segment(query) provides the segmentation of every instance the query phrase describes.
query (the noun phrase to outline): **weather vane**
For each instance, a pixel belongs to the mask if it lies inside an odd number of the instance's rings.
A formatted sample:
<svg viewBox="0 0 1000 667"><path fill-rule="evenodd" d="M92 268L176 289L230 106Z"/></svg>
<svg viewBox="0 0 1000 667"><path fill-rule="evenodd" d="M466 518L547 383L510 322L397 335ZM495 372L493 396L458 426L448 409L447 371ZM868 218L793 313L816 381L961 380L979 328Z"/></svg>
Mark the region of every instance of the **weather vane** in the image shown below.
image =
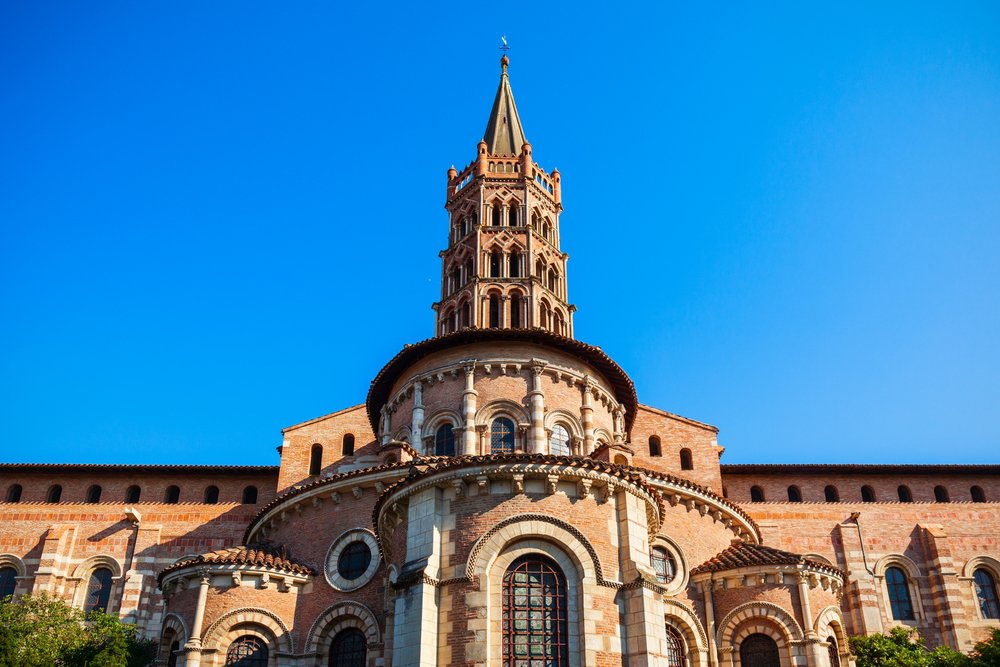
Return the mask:
<svg viewBox="0 0 1000 667"><path fill-rule="evenodd" d="M510 47L507 42L506 37L505 35L501 35L501 38L502 44L499 48L506 54L506 52L510 50Z"/></svg>

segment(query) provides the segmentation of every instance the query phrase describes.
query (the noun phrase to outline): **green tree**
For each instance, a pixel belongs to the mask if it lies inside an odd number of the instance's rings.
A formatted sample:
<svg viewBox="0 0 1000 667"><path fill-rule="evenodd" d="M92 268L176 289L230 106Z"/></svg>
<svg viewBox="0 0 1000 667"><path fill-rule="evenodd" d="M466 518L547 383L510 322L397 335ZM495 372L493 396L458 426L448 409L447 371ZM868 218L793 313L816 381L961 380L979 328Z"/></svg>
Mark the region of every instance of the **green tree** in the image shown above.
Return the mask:
<svg viewBox="0 0 1000 667"><path fill-rule="evenodd" d="M63 600L43 594L36 596L23 596L12 602L0 604L0 667L144 667L152 662L154 651L153 642L138 637L135 626L122 623L117 617L99 612L90 613L86 618L82 612L69 606Z"/></svg>
<svg viewBox="0 0 1000 667"><path fill-rule="evenodd" d="M991 637L987 640L977 643L970 657L972 667L1000 667L1000 630L994 629L991 633Z"/></svg>

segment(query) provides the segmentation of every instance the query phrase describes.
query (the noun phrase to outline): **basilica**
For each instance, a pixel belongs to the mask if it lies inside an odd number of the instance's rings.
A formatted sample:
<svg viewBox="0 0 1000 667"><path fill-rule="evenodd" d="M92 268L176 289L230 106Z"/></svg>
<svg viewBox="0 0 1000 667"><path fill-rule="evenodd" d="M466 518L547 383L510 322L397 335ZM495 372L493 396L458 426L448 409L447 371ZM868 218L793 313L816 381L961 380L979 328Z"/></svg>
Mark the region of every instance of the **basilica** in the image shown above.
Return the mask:
<svg viewBox="0 0 1000 667"><path fill-rule="evenodd" d="M968 650L1000 624L1000 465L725 465L715 426L641 403L628 373L597 346L576 340L560 226L563 205L561 175L538 164L516 107L505 55L485 132L466 166L447 170L441 282L432 338L404 346L375 376L362 403L284 429L279 466L169 466L0 464L0 597L49 592L81 608L109 610L158 643L157 665L267 667L846 667L852 663L847 637L911 626L932 645Z"/></svg>

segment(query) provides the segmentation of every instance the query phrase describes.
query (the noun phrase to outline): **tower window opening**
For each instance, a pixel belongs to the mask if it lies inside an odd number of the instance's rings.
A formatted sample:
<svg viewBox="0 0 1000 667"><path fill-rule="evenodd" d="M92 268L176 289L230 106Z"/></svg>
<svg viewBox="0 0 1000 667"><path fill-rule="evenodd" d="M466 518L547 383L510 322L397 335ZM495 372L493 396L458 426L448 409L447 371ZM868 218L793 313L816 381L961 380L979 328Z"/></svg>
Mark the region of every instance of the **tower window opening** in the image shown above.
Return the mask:
<svg viewBox="0 0 1000 667"><path fill-rule="evenodd" d="M469 282L472 278L474 274L474 266L473 261L471 258L467 260L465 267L465 283Z"/></svg>
<svg viewBox="0 0 1000 667"><path fill-rule="evenodd" d="M343 436L342 447L342 452L344 456L353 456L355 451L355 435L348 433Z"/></svg>
<svg viewBox="0 0 1000 667"><path fill-rule="evenodd" d="M319 475L322 468L323 446L317 443L312 445L310 456L309 475L312 476Z"/></svg>
<svg viewBox="0 0 1000 667"><path fill-rule="evenodd" d="M897 490L898 496L899 501L905 503L909 503L913 502L912 494L909 488L904 485L900 485Z"/></svg>
<svg viewBox="0 0 1000 667"><path fill-rule="evenodd" d="M521 263L522 255L518 252L513 252L508 255L509 267L508 275L511 277L521 277Z"/></svg>
<svg viewBox="0 0 1000 667"><path fill-rule="evenodd" d="M826 502L840 502L839 492L835 486L831 485L827 485L824 490L824 494Z"/></svg>
<svg viewBox="0 0 1000 667"><path fill-rule="evenodd" d="M648 437L649 454L652 457L658 457L662 456L661 442L659 437L655 435L652 435Z"/></svg>
<svg viewBox="0 0 1000 667"><path fill-rule="evenodd" d="M522 311L522 298L520 294L514 293L510 299L510 324L511 328L520 328L522 325L521 309Z"/></svg>
<svg viewBox="0 0 1000 667"><path fill-rule="evenodd" d="M693 470L693 462L692 453L690 449L685 448L680 451L680 464L682 470Z"/></svg>
<svg viewBox="0 0 1000 667"><path fill-rule="evenodd" d="M863 502L876 502L876 495L873 487L868 485L864 485L861 490L861 493Z"/></svg>
<svg viewBox="0 0 1000 667"><path fill-rule="evenodd" d="M494 293L489 296L489 328L500 328L500 296Z"/></svg>
<svg viewBox="0 0 1000 667"><path fill-rule="evenodd" d="M502 255L499 250L495 250L490 253L490 277L498 278L501 277Z"/></svg>
<svg viewBox="0 0 1000 667"><path fill-rule="evenodd" d="M981 503L986 502L986 497L983 489L979 486L972 486L970 489L971 498L973 502Z"/></svg>
<svg viewBox="0 0 1000 667"><path fill-rule="evenodd" d="M543 261L540 258L536 263L535 272L537 277L540 281L544 281L545 271L545 266Z"/></svg>
<svg viewBox="0 0 1000 667"><path fill-rule="evenodd" d="M950 496L947 490L944 486L938 485L934 487L934 491L935 501L941 503L946 503L950 502Z"/></svg>
<svg viewBox="0 0 1000 667"><path fill-rule="evenodd" d="M92 504L100 502L102 493L102 487L98 485L93 485L88 488L86 496L86 502Z"/></svg>
<svg viewBox="0 0 1000 667"><path fill-rule="evenodd" d="M799 487L793 485L788 487L787 492L789 502L798 503L802 502L802 496Z"/></svg>
<svg viewBox="0 0 1000 667"><path fill-rule="evenodd" d="M493 420L491 427L491 454L510 454L514 452L515 438L514 423L508 418L504 417L500 417Z"/></svg>
<svg viewBox="0 0 1000 667"><path fill-rule="evenodd" d="M176 504L179 502L180 494L180 490L178 486L174 485L167 486L164 496L164 503L169 504Z"/></svg>
<svg viewBox="0 0 1000 667"><path fill-rule="evenodd" d="M561 311L556 310L554 315L555 319L555 325L553 331L562 335L566 335L566 331L565 320L563 315Z"/></svg>
<svg viewBox="0 0 1000 667"><path fill-rule="evenodd" d="M501 226L502 222L502 205L500 201L495 201L492 207L492 215L491 222L492 226Z"/></svg>
<svg viewBox="0 0 1000 667"><path fill-rule="evenodd" d="M561 424L557 424L553 427L550 439L550 454L558 456L567 456L570 454L569 445L569 433L565 426Z"/></svg>
<svg viewBox="0 0 1000 667"><path fill-rule="evenodd" d="M470 326L470 322L471 304L467 301L459 306L459 318L460 328L465 328Z"/></svg>
<svg viewBox="0 0 1000 667"><path fill-rule="evenodd" d="M754 485L751 489L751 502L765 502L765 494L763 489L759 486Z"/></svg>
<svg viewBox="0 0 1000 667"><path fill-rule="evenodd" d="M435 435L435 455L442 456L455 456L455 438L453 424L445 424L438 428Z"/></svg>
<svg viewBox="0 0 1000 667"><path fill-rule="evenodd" d="M548 273L548 287L551 292L556 293L557 279L555 270L550 269Z"/></svg>
<svg viewBox="0 0 1000 667"><path fill-rule="evenodd" d="M508 226L513 227L518 226L518 208L520 207L513 203L508 210Z"/></svg>

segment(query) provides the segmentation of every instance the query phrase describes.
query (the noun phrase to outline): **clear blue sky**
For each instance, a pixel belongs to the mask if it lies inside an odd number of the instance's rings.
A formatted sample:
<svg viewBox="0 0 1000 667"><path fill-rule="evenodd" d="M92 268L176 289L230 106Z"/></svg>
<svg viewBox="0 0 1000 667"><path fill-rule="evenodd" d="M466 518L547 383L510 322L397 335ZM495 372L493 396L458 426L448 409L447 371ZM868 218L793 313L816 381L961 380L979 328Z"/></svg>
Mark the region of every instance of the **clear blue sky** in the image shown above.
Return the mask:
<svg viewBox="0 0 1000 667"><path fill-rule="evenodd" d="M498 36L509 36L513 90L536 160L564 174L562 230L578 339L602 346L634 378L641 401L719 426L726 462L1000 462L1000 9L997 3L711 3L506 3L271 3L221 2L2 3L0 25L0 461L276 464L280 428L363 401L375 372L404 344L431 336L447 222L443 206L447 167L467 165L482 134L498 78Z"/></svg>

